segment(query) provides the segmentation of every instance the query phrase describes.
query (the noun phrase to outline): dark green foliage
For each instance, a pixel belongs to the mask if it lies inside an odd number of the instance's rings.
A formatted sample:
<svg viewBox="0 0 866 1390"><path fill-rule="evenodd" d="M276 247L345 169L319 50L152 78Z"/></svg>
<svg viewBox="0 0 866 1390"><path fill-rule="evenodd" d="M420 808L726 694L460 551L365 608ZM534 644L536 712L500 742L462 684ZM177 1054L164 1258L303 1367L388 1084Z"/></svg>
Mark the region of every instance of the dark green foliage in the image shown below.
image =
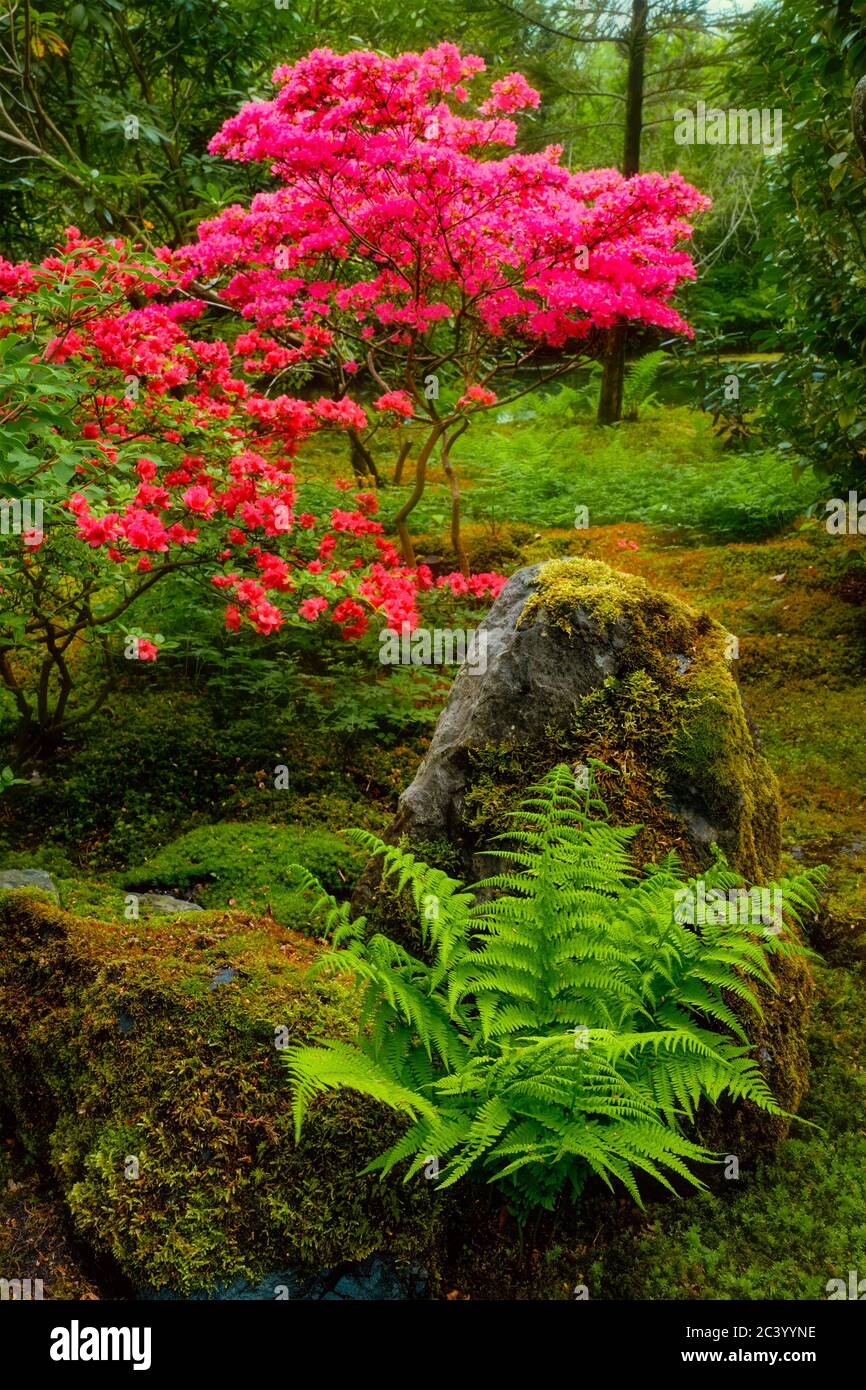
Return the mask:
<svg viewBox="0 0 866 1390"><path fill-rule="evenodd" d="M297 683L282 702L264 696L252 708L246 684L230 696L222 682L185 680L176 668L154 673L154 680L119 691L75 744L69 744L40 768L40 782L10 788L2 797L0 825L22 848L25 838L36 846L51 840L76 862L100 867L138 862L188 829L222 820L302 821L310 812L308 798L316 796L316 820L342 826L361 791L371 801L400 781L401 733L422 727L435 717L435 708L421 708L402 667L399 680L369 678L369 659L365 679L324 676L304 684L296 702ZM256 667L247 670L244 656L229 667L228 674L253 679ZM376 715L399 685L406 699L395 696L389 709L390 723ZM288 768L288 788L277 790L275 779L277 766ZM324 816L321 798L334 801L334 816ZM334 728L337 718L350 731L342 735ZM281 663L264 659L262 665L273 671Z"/></svg>
<svg viewBox="0 0 866 1390"><path fill-rule="evenodd" d="M781 1113L750 1050L741 1015L760 1011L754 987L772 985L772 960L804 951L790 927L775 936L760 923L685 926L674 910L681 882L673 853L641 880L628 859L633 830L609 826L592 787L579 792L570 768L559 764L522 803L502 849L503 871L468 890L457 881L361 831L355 838L384 859L385 872L413 894L428 958L422 960L380 933L365 940L365 918L351 922L347 906L330 905L334 952L316 965L352 973L362 988L361 1026L356 1046L339 1041L289 1051L298 1134L310 1103L320 1092L348 1088L384 1102L409 1120L405 1135L370 1166L384 1174L408 1162L406 1181L436 1158L442 1187L480 1170L503 1186L519 1210L552 1206L562 1190L578 1196L590 1175L621 1182L639 1204L641 1174L671 1187L675 1176L700 1188L691 1166L714 1157L684 1132L701 1100L747 1100L772 1113ZM782 885L789 916L814 903L814 872ZM706 887L726 889L738 882L720 859L704 876Z"/></svg>
<svg viewBox="0 0 866 1390"><path fill-rule="evenodd" d="M773 341L786 353L776 372L766 379L761 399L767 435L799 465L811 465L838 492L863 482L866 384L866 317L863 292L866 279L866 176L852 133L851 93L866 64L866 4L861 0L788 0L781 6L763 7L746 22L741 50L742 75L738 106L778 107L785 110L785 140L780 154L768 162L768 186L758 205L761 233L753 251L772 299Z"/></svg>
<svg viewBox="0 0 866 1390"><path fill-rule="evenodd" d="M98 756L94 756L91 743L71 748L45 766L40 783L20 792L16 818L34 831L52 836L83 859L104 863L138 857L152 845L171 838L207 805L211 819L245 783L250 794L256 790L255 771L263 766L271 769L278 759L282 737L275 731L269 736L258 720L232 726L230 733L207 717L205 708L189 695L140 691L136 698L117 696L112 709L97 717L89 735L98 742Z"/></svg>

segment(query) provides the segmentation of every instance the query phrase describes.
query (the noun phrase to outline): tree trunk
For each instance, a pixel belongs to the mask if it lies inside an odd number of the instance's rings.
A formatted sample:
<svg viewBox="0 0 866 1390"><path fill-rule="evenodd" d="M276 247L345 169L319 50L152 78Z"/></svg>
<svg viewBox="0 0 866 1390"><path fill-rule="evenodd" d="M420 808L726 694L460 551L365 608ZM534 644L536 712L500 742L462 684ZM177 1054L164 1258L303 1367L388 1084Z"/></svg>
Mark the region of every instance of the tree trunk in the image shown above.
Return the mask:
<svg viewBox="0 0 866 1390"><path fill-rule="evenodd" d="M416 565L414 546L406 522L408 517L422 497L425 487L427 465L431 454L443 431L441 423L436 422L421 449L416 460L415 481L412 493L394 517L394 524L400 540L403 562L413 569Z"/></svg>
<svg viewBox="0 0 866 1390"><path fill-rule="evenodd" d="M647 37L648 0L632 0L632 15L629 36L629 55L623 162L623 173L628 178L639 172L640 166L643 102L644 96L644 73Z"/></svg>
<svg viewBox="0 0 866 1390"><path fill-rule="evenodd" d="M371 478L377 488L383 485L374 460L369 450L356 432L351 430L349 436L352 466L358 479L362 481L366 478Z"/></svg>
<svg viewBox="0 0 866 1390"><path fill-rule="evenodd" d="M453 444L468 426L468 422L464 421L460 428L449 438L443 437L440 450L443 470L448 482L451 499L451 522L450 529L451 543L455 553L461 574L468 579L470 572L469 561L462 542L460 513L460 493L456 475L450 461L450 452Z"/></svg>
<svg viewBox="0 0 866 1390"><path fill-rule="evenodd" d="M398 485L402 483L403 472L405 463L411 449L411 439L401 439L400 445L393 478L394 485Z"/></svg>
<svg viewBox="0 0 866 1390"><path fill-rule="evenodd" d="M639 172L640 166L645 60L647 37L648 0L632 0L632 11L628 39L628 54L627 91L623 159L623 173L627 178ZM603 370L597 417L599 424L608 425L621 419L625 363L626 329L620 326L608 331L603 364Z"/></svg>
<svg viewBox="0 0 866 1390"><path fill-rule="evenodd" d="M626 330L623 326L617 326L607 332L597 416L598 425L610 425L621 420L625 364Z"/></svg>

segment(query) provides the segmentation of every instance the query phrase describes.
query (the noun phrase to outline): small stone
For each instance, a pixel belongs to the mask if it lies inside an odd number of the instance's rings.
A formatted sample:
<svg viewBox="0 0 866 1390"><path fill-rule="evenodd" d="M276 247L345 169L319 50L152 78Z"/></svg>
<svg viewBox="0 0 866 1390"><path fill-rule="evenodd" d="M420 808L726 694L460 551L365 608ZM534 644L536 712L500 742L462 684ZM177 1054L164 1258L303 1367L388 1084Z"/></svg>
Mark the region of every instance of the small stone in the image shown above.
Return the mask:
<svg viewBox="0 0 866 1390"><path fill-rule="evenodd" d="M25 869L23 870L8 870L0 872L0 890L4 889L11 890L24 887L36 888L52 897L59 906L60 894L52 878L46 871L39 869Z"/></svg>
<svg viewBox="0 0 866 1390"><path fill-rule="evenodd" d="M232 966L226 966L215 972L208 987L209 991L212 992L220 985L229 983L237 978L237 972Z"/></svg>
<svg viewBox="0 0 866 1390"><path fill-rule="evenodd" d="M168 915L177 913L200 912L204 910L200 905L165 894L153 893L137 894L139 910L143 909L155 913Z"/></svg>

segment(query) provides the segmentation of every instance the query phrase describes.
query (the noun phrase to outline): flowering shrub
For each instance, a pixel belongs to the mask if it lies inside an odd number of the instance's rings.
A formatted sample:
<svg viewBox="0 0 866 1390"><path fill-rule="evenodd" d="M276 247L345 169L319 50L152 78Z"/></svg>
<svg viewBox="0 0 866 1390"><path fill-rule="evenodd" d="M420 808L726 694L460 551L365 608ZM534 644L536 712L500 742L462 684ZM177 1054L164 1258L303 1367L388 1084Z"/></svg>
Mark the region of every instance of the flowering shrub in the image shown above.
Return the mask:
<svg viewBox="0 0 866 1390"><path fill-rule="evenodd" d="M68 723L74 660L82 643L102 645L108 667L113 665L112 635L125 611L163 575L195 567L225 601L225 623L233 631L246 624L266 636L289 622L334 624L346 639L361 637L376 611L387 625L417 625L417 594L433 584L428 569L405 567L376 517L377 497L344 484L334 490L333 504L315 512L304 507L292 469L298 445L316 430L357 428L365 412L349 399L300 400L284 394L265 396L249 378L260 371L248 356L260 344L244 334L233 344L194 332L207 306L181 290L178 272L121 243L84 238L72 227L62 248L37 266L0 263L0 412L6 443L4 477L0 489L8 507L38 504L43 523L7 537L0 569L0 673L18 706L25 742L35 730L43 743ZM124 655L146 663L157 659L159 646L144 632ZM96 693L94 707L106 696L108 686Z"/></svg>
<svg viewBox="0 0 866 1390"><path fill-rule="evenodd" d="M210 153L269 166L277 186L200 224L197 241L174 259L190 283L197 277L220 282L222 299L252 326L244 341L262 368L291 371L312 360L330 375L335 398L365 382L376 390L369 435L382 420L416 425L415 482L395 521L406 563L415 565L407 518L420 499L436 447L452 491L452 541L464 573L469 573L460 537L459 495L449 448L473 414L528 390L520 369L537 366L533 386L597 352L606 329L629 322L687 334L689 328L670 303L678 284L695 274L690 259L677 245L691 233L688 217L710 204L677 174L624 177L612 169L573 173L562 165L559 146L531 155L513 153L518 131L511 115L536 107L540 98L519 73L483 87L484 62L446 42L426 51L389 57L366 50L340 55L323 48L274 72L274 99L247 103L212 139ZM373 460L365 446L352 452L359 469Z"/></svg>
<svg viewBox="0 0 866 1390"><path fill-rule="evenodd" d="M480 599L488 597L495 600L507 580L504 575L488 572L467 576L458 571L442 577L436 580L437 587L448 587L454 595L469 596Z"/></svg>
<svg viewBox="0 0 866 1390"><path fill-rule="evenodd" d="M279 185L201 225L195 244L151 259L124 242L84 238L71 227L65 245L38 265L0 263L0 414L7 440L2 496L23 518L0 570L0 676L16 701L25 738L35 726L43 744L67 722L78 646L99 644L110 668L118 620L165 574L195 568L224 601L226 627L272 634L289 622L338 630L346 640L362 637L374 612L391 629L417 625L417 595L434 585L429 570L417 564L406 520L423 494L427 470L437 448L451 494L451 536L460 569L438 584L467 599L494 596L500 577L471 574L460 536L460 499L449 450L474 415L527 390L518 373L532 362L535 383L570 367L614 323L630 321L688 333L670 298L694 268L677 244L691 232L686 218L708 202L677 175L623 178L612 169L572 175L555 147L533 156L507 152L517 139L512 114L536 106L539 96L515 73L470 96L483 77L484 62L443 43L421 54L333 53L325 48L275 72L275 99L249 103L214 136L210 150L236 160L268 162ZM317 430L346 432L357 474L372 460L366 442L384 420L418 435L414 485L394 518L402 556L383 532L374 492L345 482L325 504L303 504L292 468L298 447ZM332 388L314 400L284 392L286 380L308 383L312 372ZM154 662L160 644L141 632L127 657ZM22 503L34 500L49 513L45 527L25 518Z"/></svg>

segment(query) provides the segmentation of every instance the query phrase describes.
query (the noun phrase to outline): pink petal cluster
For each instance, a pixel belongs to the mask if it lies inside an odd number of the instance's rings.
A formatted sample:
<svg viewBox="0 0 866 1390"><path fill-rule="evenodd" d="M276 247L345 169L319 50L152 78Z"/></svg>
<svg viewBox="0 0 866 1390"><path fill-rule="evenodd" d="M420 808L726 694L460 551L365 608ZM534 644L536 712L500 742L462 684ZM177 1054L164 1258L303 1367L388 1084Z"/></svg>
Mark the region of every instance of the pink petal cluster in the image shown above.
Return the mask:
<svg viewBox="0 0 866 1390"><path fill-rule="evenodd" d="M275 186L201 224L197 240L174 259L189 277L222 277L224 297L264 336L249 343L267 356L273 338L306 352L310 333L345 344L393 361L392 386L376 402L376 408L409 416L404 359L435 360L432 342L437 326L446 320L463 343L485 343L485 353L513 354L516 339L524 350L583 350L592 334L624 320L679 332L690 331L670 301L679 284L694 276L692 262L678 246L690 236L689 216L710 206L707 199L678 175L643 174L627 180L612 168L572 174L562 163L558 146L533 154L514 153L517 130L511 115L538 106L538 95L518 72L494 81L484 94L484 61L445 42L422 52L388 56L361 49L342 55L324 47L275 70L273 98L248 103L212 138L210 151L230 159L267 165ZM469 394L465 404L485 404Z"/></svg>
<svg viewBox="0 0 866 1390"><path fill-rule="evenodd" d="M414 407L411 399L405 391L399 390L394 390L381 395L374 403L375 408L381 411L390 412L410 419L414 413Z"/></svg>
<svg viewBox="0 0 866 1390"><path fill-rule="evenodd" d="M240 334L234 345L191 336L190 327L203 313L203 302L175 298L180 275L167 264L148 262L125 243L86 239L71 228L59 253L32 267L0 262L0 335L45 336L39 359L75 372L83 385L75 427L86 452L57 508L81 544L130 576L159 574L187 554L208 570L211 584L226 596L225 623L234 632L245 624L265 635L279 631L288 616L310 622L328 610L345 639L362 636L374 607L417 623L416 598L426 581L404 565L376 517L378 497L344 480L335 485L334 504L314 511L301 507L291 461L299 444L318 429L360 430L367 424L364 410L348 397L305 400L284 394L263 395L244 379L242 357L259 371L286 366L281 345L255 330ZM36 563L47 536L28 533L21 566ZM142 638L139 659L155 661L158 648Z"/></svg>
<svg viewBox="0 0 866 1390"><path fill-rule="evenodd" d="M437 587L448 587L453 594L460 596L468 595L474 598L482 599L488 597L495 599L499 594L507 581L506 576L493 572L485 572L464 577L460 570L441 577L436 580Z"/></svg>
<svg viewBox="0 0 866 1390"><path fill-rule="evenodd" d="M495 404L497 400L496 393L480 384L472 384L457 401L457 407L469 407L473 405L488 406Z"/></svg>

